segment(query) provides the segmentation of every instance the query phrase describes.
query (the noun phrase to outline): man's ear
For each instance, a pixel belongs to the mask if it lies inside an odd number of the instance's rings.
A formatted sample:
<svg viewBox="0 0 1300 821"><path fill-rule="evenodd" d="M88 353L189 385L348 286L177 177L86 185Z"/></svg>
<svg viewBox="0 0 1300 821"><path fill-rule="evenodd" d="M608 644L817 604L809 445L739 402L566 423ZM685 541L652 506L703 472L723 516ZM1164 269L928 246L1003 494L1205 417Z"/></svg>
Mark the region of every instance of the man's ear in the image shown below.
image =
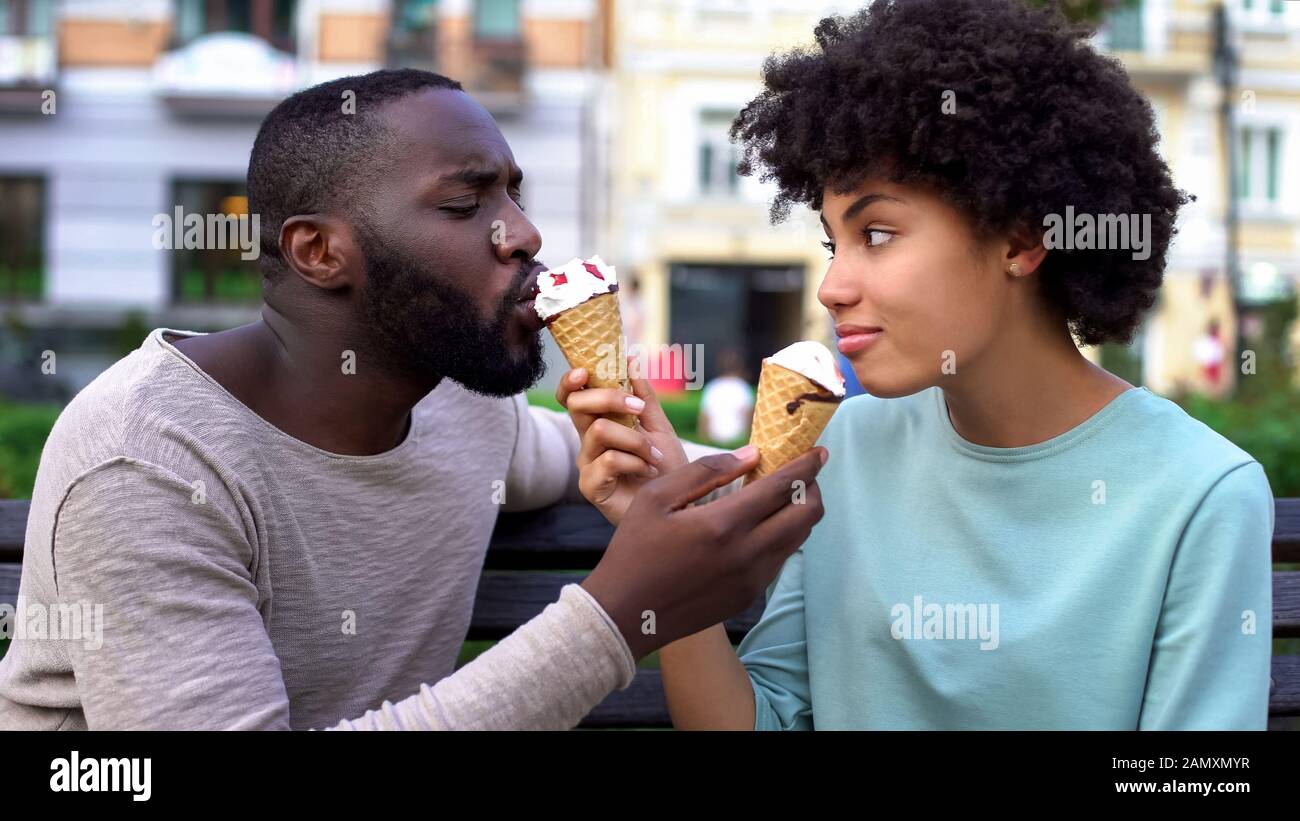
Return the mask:
<svg viewBox="0 0 1300 821"><path fill-rule="evenodd" d="M303 280L316 287L329 290L358 285L363 267L361 251L348 225L342 221L324 214L294 215L283 222L279 239L281 259Z"/></svg>

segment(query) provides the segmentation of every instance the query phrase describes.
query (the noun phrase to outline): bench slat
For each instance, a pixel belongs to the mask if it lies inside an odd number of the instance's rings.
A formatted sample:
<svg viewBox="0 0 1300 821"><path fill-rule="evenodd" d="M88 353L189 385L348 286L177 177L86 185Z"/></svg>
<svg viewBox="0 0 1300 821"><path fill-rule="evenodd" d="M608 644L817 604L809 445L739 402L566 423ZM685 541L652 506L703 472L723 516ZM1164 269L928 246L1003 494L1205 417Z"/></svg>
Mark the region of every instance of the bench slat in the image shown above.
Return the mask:
<svg viewBox="0 0 1300 821"><path fill-rule="evenodd" d="M595 507L587 504L566 504L535 511L502 514L498 519L485 562L486 569L504 570L563 569L592 568L599 562L614 533L614 528Z"/></svg>
<svg viewBox="0 0 1300 821"><path fill-rule="evenodd" d="M25 538L26 523L30 503L26 500L0 500L0 562L20 562Z"/></svg>
<svg viewBox="0 0 1300 821"><path fill-rule="evenodd" d="M1272 659L1271 675L1272 679L1272 687L1270 693L1269 710L1270 716L1300 716L1300 655L1275 655Z"/></svg>
<svg viewBox="0 0 1300 821"><path fill-rule="evenodd" d="M562 586L580 582L586 575L581 574L511 571L490 571L483 574L478 587L468 640L499 640L542 612L545 607L558 600ZM762 614L763 602L760 597L739 617L723 622L734 643L738 642L753 626Z"/></svg>
<svg viewBox="0 0 1300 821"><path fill-rule="evenodd" d="M671 727L671 721L665 701L660 671L652 669L639 669L627 690L613 692L578 725L583 728L632 728Z"/></svg>
<svg viewBox="0 0 1300 821"><path fill-rule="evenodd" d="M584 504L566 504L538 511L502 514L499 518L485 565L488 569L560 569L595 566L614 531L594 507ZM1300 498L1275 499L1275 526L1273 542L1274 562L1300 562ZM29 502L25 500L0 500L0 562L20 562L25 533Z"/></svg>
<svg viewBox="0 0 1300 821"><path fill-rule="evenodd" d="M0 604L16 605L19 589L21 573L21 564L0 564Z"/></svg>
<svg viewBox="0 0 1300 821"><path fill-rule="evenodd" d="M1275 515L1273 545L1273 560L1278 563L1289 563L1300 562L1300 498L1284 498L1275 500Z"/></svg>
<svg viewBox="0 0 1300 821"><path fill-rule="evenodd" d="M1300 638L1300 571L1273 572L1273 638Z"/></svg>

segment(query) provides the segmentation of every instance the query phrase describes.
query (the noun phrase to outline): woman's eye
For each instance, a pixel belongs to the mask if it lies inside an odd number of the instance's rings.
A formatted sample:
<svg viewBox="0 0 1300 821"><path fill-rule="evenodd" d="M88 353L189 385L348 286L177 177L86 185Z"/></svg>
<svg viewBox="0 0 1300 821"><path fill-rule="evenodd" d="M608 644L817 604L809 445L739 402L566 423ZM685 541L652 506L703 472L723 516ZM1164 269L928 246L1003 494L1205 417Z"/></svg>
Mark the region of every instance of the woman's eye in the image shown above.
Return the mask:
<svg viewBox="0 0 1300 821"><path fill-rule="evenodd" d="M830 241L822 241L820 244L825 250L833 256L835 252L835 244Z"/></svg>
<svg viewBox="0 0 1300 821"><path fill-rule="evenodd" d="M870 229L865 232L868 246L873 247L884 245L889 243L895 235L892 232L875 229Z"/></svg>

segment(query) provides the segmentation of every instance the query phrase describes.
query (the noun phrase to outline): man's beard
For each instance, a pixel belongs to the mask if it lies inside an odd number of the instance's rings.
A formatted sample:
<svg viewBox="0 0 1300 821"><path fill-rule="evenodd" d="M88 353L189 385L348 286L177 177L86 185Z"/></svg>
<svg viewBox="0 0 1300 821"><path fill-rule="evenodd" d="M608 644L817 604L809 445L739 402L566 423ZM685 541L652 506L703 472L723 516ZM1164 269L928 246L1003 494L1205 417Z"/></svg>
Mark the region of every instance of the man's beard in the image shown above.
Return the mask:
<svg viewBox="0 0 1300 821"><path fill-rule="evenodd" d="M545 371L540 335L534 334L521 349L511 348L516 302L530 273L532 260L521 260L520 269L492 318L486 321L479 318L473 297L395 247L386 247L359 229L357 237L368 264L367 281L360 298L365 337L381 348L381 360L388 370L435 380L446 376L473 392L496 397L511 396L533 385Z"/></svg>

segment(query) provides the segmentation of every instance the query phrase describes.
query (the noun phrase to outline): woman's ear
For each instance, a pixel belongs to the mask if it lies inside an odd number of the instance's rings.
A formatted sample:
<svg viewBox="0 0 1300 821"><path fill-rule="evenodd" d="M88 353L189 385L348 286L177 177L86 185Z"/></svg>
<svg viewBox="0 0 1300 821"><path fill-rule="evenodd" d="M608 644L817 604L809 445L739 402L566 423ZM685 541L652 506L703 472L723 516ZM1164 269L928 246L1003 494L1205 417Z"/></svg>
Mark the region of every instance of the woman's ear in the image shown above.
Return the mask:
<svg viewBox="0 0 1300 821"><path fill-rule="evenodd" d="M1047 253L1041 233L1034 232L1025 225L1012 232L1003 266L1011 276L1027 276L1035 272L1041 265Z"/></svg>
<svg viewBox="0 0 1300 821"><path fill-rule="evenodd" d="M363 267L360 250L348 225L341 220L320 214L290 216L282 225L279 242L281 256L290 269L302 280L318 288L334 290L359 283Z"/></svg>

